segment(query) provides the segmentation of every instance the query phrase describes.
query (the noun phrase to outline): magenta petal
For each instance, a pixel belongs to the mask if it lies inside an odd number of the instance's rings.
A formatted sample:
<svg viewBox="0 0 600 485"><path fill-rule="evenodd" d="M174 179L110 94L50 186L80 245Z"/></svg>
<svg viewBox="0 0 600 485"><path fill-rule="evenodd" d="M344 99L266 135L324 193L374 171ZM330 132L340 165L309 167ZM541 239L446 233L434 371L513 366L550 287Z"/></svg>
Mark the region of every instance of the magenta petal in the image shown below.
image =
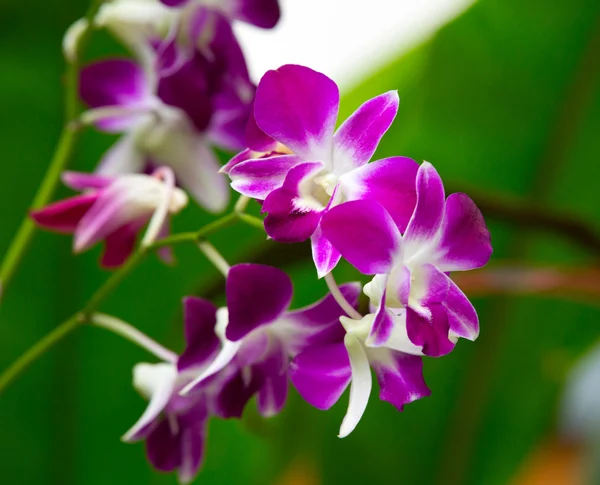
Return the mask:
<svg viewBox="0 0 600 485"><path fill-rule="evenodd" d="M372 359L371 364L375 371L380 388L380 399L391 403L401 412L404 405L424 397L429 396L431 392L425 383L422 370L423 364L421 357L394 351L386 351L387 354L384 359ZM384 352L383 348L380 352Z"/></svg>
<svg viewBox="0 0 600 485"><path fill-rule="evenodd" d="M125 262L135 249L136 242L138 233L144 224L136 221L132 223L124 225L113 232L106 237L105 249L101 261L101 265L106 268L115 268L120 266Z"/></svg>
<svg viewBox="0 0 600 485"><path fill-rule="evenodd" d="M274 416L282 409L287 397L288 389L288 377L287 373L288 363L288 357L285 348L279 344L272 343L271 348L268 354L264 356L262 361L255 365L253 370L263 376L263 382L257 396L257 404L260 414L265 417Z"/></svg>
<svg viewBox="0 0 600 485"><path fill-rule="evenodd" d="M312 305L287 313L286 319L294 324L294 332L288 332L286 339L286 344L291 354L295 355L310 347L343 341L345 331L338 319L346 315L345 311L341 308L333 296L329 293L327 296ZM348 283L340 286L341 293L353 307L357 307L361 287L359 283Z"/></svg>
<svg viewBox="0 0 600 485"><path fill-rule="evenodd" d="M334 154L333 171L339 176L368 163L375 151L379 142L392 123L397 113L399 102L397 91L390 91L367 101L361 106L339 127L334 136Z"/></svg>
<svg viewBox="0 0 600 485"><path fill-rule="evenodd" d="M328 409L336 403L350 382L351 378L351 369L347 351L343 343L338 343L317 347L313 347L298 355L290 364L289 374L292 382L302 397L311 405L322 410Z"/></svg>
<svg viewBox="0 0 600 485"><path fill-rule="evenodd" d="M183 415L179 416L172 415L172 420L163 419L149 435L146 441L146 448L148 459L157 470L168 472L178 468L182 482L187 483L195 476L202 462L204 451L204 441L206 429L206 413L203 404L199 404Z"/></svg>
<svg viewBox="0 0 600 485"><path fill-rule="evenodd" d="M321 219L322 211L307 204L300 192L300 186L302 182L316 174L322 169L323 164L318 162L314 163L309 162L297 165L289 170L282 187L272 191L264 201L263 212L269 212L264 221L265 230L270 237L279 242L290 243L304 241L314 233Z"/></svg>
<svg viewBox="0 0 600 485"><path fill-rule="evenodd" d="M256 394L264 382L264 377L257 372L245 372L250 369L238 370L225 381L217 398L216 407L215 411L219 417L226 418L241 417L244 409L249 400Z"/></svg>
<svg viewBox="0 0 600 485"><path fill-rule="evenodd" d="M448 292L443 304L448 316L449 326L451 332L460 337L470 340L474 340L478 337L479 331L479 325L478 316L475 309L468 298L452 280L446 276L448 278L449 286Z"/></svg>
<svg viewBox="0 0 600 485"><path fill-rule="evenodd" d="M95 173L85 173L70 171L66 171L61 174L61 179L65 185L75 190L82 191L88 189L101 189L111 184L115 178Z"/></svg>
<svg viewBox="0 0 600 485"><path fill-rule="evenodd" d="M254 114L254 105L252 108L245 130L246 145L252 150L259 152L268 152L275 149L277 143L259 128L256 122Z"/></svg>
<svg viewBox="0 0 600 485"><path fill-rule="evenodd" d="M97 62L86 67L80 72L80 95L83 101L92 108L100 108L113 106L139 108L146 104L149 98L149 93L143 69L134 61L127 59L111 59ZM128 129L139 118L139 112L103 118L96 123L100 129L111 132L116 132Z"/></svg>
<svg viewBox="0 0 600 485"><path fill-rule="evenodd" d="M401 253L402 243L401 236L393 220L381 205L373 201L350 201L330 209L322 219L321 226L323 233L340 253L346 259L360 271L365 274L382 274L390 272L394 264L395 258Z"/></svg>
<svg viewBox="0 0 600 485"><path fill-rule="evenodd" d="M489 231L486 226L483 216L475 204L467 195L460 193L450 194L446 201L443 225L441 231L442 236L437 251L442 254L436 263L440 270L445 272L475 269L484 266L491 256L492 250Z"/></svg>
<svg viewBox="0 0 600 485"><path fill-rule="evenodd" d="M190 1L188 0L160 0L163 4L169 7L179 7L184 5L188 3Z"/></svg>
<svg viewBox="0 0 600 485"><path fill-rule="evenodd" d="M292 295L292 283L288 276L282 271L276 268L268 266L248 263L234 266L229 271L226 284L227 305L229 312L229 320L226 330L226 335L229 340L236 341L241 339L257 327L274 321L288 308Z"/></svg>
<svg viewBox="0 0 600 485"><path fill-rule="evenodd" d="M445 308L439 304L434 304L428 307L431 313L429 318L415 311L409 307L407 309L406 324L408 337L412 343L423 348L423 354L434 357L445 355L453 350L455 343L449 340L449 326L448 317Z"/></svg>
<svg viewBox="0 0 600 485"><path fill-rule="evenodd" d="M60 232L69 233L74 232L79 222L94 204L99 196L97 192L93 192L69 198L49 205L43 208L30 213L31 218L39 225L45 228Z"/></svg>
<svg viewBox="0 0 600 485"><path fill-rule="evenodd" d="M414 160L406 157L391 157L367 164L347 174L342 180L343 191L348 200L373 200L379 202L389 213L401 232L405 231L416 205L416 177L419 166Z"/></svg>
<svg viewBox="0 0 600 485"><path fill-rule="evenodd" d="M143 69L134 61L127 59L111 59L91 64L83 68L80 75L80 94L83 101L93 108L119 105L126 106L144 101L147 94L147 87Z"/></svg>
<svg viewBox="0 0 600 485"><path fill-rule="evenodd" d="M381 302L376 314L371 331L369 336L368 345L374 347L379 347L385 345L385 344L391 336L395 321L394 314L385 307L387 288L385 288L383 292Z"/></svg>
<svg viewBox="0 0 600 485"><path fill-rule="evenodd" d="M201 298L191 297L183 298L185 335L186 345L185 351L180 356L177 362L178 371L182 372L187 369L194 368L199 368L209 364L212 359L216 356L220 348L220 342L218 337L215 332L216 318L216 307L210 302Z"/></svg>
<svg viewBox="0 0 600 485"><path fill-rule="evenodd" d="M336 121L339 102L339 91L337 85L325 75L303 66L293 65L285 65L276 70L268 71L261 80L257 89L255 103L255 116L258 126L269 136L281 143L305 160L329 160L332 147L332 139Z"/></svg>
<svg viewBox="0 0 600 485"><path fill-rule="evenodd" d="M341 255L338 250L334 248L330 241L324 236L321 228L319 225L315 230L311 237L311 243L312 255L317 271L318 278L322 278L334 269L341 257Z"/></svg>
<svg viewBox="0 0 600 485"><path fill-rule="evenodd" d="M424 162L419 168L416 181L417 201L414 212L408 224L404 238L407 245L410 244L414 251L418 251L420 245L432 242L436 236L441 225L444 211L445 195L443 184L439 175L433 166L429 162Z"/></svg>
<svg viewBox="0 0 600 485"><path fill-rule="evenodd" d="M281 187L290 169L303 162L300 158L294 155L279 155L271 157L245 161L234 165L229 171L229 175L232 181L231 185L237 192L259 200L264 200L274 190Z"/></svg>
<svg viewBox="0 0 600 485"><path fill-rule="evenodd" d="M236 16L239 19L261 28L269 29L274 27L280 19L280 10L278 0L238 0L237 2L239 5L237 9Z"/></svg>

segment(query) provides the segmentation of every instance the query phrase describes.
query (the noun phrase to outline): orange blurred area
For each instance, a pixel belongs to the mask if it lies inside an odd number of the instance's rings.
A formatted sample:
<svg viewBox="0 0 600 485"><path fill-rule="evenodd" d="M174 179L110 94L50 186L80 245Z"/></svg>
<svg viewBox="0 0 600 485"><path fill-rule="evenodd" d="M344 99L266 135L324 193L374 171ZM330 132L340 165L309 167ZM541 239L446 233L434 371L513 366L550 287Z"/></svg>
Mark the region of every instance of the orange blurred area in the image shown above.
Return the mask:
<svg viewBox="0 0 600 485"><path fill-rule="evenodd" d="M520 471L510 485L583 485L584 481L583 476L583 447L577 445L561 443L557 441L552 441L542 445L540 449L531 454L526 460Z"/></svg>

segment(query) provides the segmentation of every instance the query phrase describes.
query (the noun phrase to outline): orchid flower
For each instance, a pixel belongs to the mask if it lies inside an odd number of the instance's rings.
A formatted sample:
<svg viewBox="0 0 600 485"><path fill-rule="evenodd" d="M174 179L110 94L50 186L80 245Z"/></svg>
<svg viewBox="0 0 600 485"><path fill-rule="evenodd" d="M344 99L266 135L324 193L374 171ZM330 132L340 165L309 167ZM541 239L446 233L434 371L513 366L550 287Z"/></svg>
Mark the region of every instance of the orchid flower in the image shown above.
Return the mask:
<svg viewBox="0 0 600 485"><path fill-rule="evenodd" d="M95 27L107 29L118 38L140 59L148 59L150 53L148 40L178 38L184 44L190 44L185 37L189 30L195 29L195 16L199 9L211 10L223 17L230 23L234 20L240 20L262 28L272 29L280 19L278 0L113 0L106 0L100 7L92 22ZM86 19L80 19L68 29L63 41L63 49L68 59L75 59L81 33L88 25Z"/></svg>
<svg viewBox="0 0 600 485"><path fill-rule="evenodd" d="M441 179L431 164L425 163L419 167L416 179L417 202L409 222L404 230L384 207L387 201L361 200L346 202L333 208L322 218L322 231L338 251L362 273L376 275L363 291L371 300L371 313L361 318L349 318L343 315L340 320L346 331L344 342L307 350L296 357L291 365L291 380L305 400L320 409L327 409L337 401L347 385L351 385L349 406L340 430L340 437L346 436L355 428L366 409L372 386L371 367L375 370L380 387L380 399L392 402L400 411L405 404L430 394L422 375L422 355L439 356L450 352L460 336L474 341L479 331L477 314L469 300L448 276L448 272L473 269L485 265L491 254L490 236L481 214L473 202L464 194L451 194L446 201Z"/></svg>
<svg viewBox="0 0 600 485"><path fill-rule="evenodd" d="M203 207L212 212L222 211L228 203L229 191L224 178L217 173L220 165L210 146L215 144L231 150L243 145L245 125L248 119L254 92L254 88L249 79L243 55L229 25L224 18L213 12L202 18L213 26L211 39L203 39L204 44L196 50L191 58L182 63L176 43L163 44L155 54L155 64L152 70L144 69L143 65L129 59L112 59L92 64L81 72L81 98L92 108L83 115L83 120L94 124L103 131L125 133L104 156L99 167L99 173L108 175L144 171L148 164L168 165L173 169L178 181Z"/></svg>
<svg viewBox="0 0 600 485"><path fill-rule="evenodd" d="M235 158L222 169L230 176L233 188L242 194L263 201L263 211L268 213L265 219L265 230L274 240L282 242L299 242L311 237L313 257L319 277L329 273L340 259L340 254L322 233L320 222L324 214L334 206L346 201L359 199L386 200L394 219L402 228L407 224L415 204L414 180L418 165L406 157L392 157L368 164L380 140L391 124L397 113L399 98L394 90L371 99L358 108L339 128L335 130L339 104L339 90L335 82L323 74L299 65L286 65L264 75L258 86L254 105L255 135L252 139L262 150L252 146ZM262 141L257 133L263 132Z"/></svg>
<svg viewBox="0 0 600 485"><path fill-rule="evenodd" d="M343 340L344 331L338 320L343 311L331 295L308 307L292 311L288 310L292 295L292 284L288 276L277 268L254 264L239 264L230 269L226 284L227 307L219 309L216 330L221 342L221 350L210 366L183 390L183 394L194 391L213 375L231 366L242 369L242 373L258 384L258 409L263 416L271 416L279 412L286 400L288 388L288 370L290 359L307 349ZM360 288L352 283L340 288L346 299L355 305Z"/></svg>
<svg viewBox="0 0 600 485"><path fill-rule="evenodd" d="M193 379L196 374L208 366L218 352L219 342L214 331L216 320L216 307L204 300L192 297L184 299L184 309L186 348L184 352L170 361L155 364L141 363L134 366L134 386L150 403L137 422L122 438L127 442L145 440L148 459L156 469L166 472L177 470L180 482L191 483L203 462L207 423L210 416L229 417L240 417L245 404L256 391L256 386L244 379L239 370L230 367L208 379L185 397L179 395L179 391Z"/></svg>
<svg viewBox="0 0 600 485"><path fill-rule="evenodd" d="M322 224L325 235L347 260L363 273L375 275L372 281L365 286L364 291L376 311L374 317L346 324L347 331L361 334L366 345L377 348L382 347L420 355L439 356L451 351L459 337L475 340L480 332L477 314L469 300L448 275L451 271L463 271L478 268L486 264L491 255L490 235L481 213L470 198L461 193L451 194L446 201L442 181L433 166L426 162L420 166L416 179L417 201L414 211L406 229L403 233L383 205L373 201L354 201L343 204L331 210L325 217Z"/></svg>
<svg viewBox="0 0 600 485"><path fill-rule="evenodd" d="M161 208L166 209L166 215L178 213L187 205L188 197L182 190L161 181L159 177L141 174L131 174L114 177L73 172L64 172L63 177L64 183L75 190L82 191L82 194L55 203L31 213L33 220L41 226L58 232L74 234L74 251L78 253L90 248L101 240L105 240L105 249L101 262L104 267L117 267L124 263L134 249L138 232L144 227ZM168 232L168 220L165 216L161 221L156 235L165 236ZM160 253L164 260L170 261L170 255L168 251Z"/></svg>

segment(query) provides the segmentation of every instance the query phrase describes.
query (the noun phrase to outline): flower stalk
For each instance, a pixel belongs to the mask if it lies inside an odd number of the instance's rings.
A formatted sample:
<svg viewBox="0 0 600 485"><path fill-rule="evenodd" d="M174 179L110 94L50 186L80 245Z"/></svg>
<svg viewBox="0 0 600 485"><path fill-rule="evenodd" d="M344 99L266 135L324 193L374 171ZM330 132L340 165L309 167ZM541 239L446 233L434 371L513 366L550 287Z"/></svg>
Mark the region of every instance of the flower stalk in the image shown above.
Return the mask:
<svg viewBox="0 0 600 485"><path fill-rule="evenodd" d="M80 131L80 126L77 120L79 113L79 59L89 43L93 30L93 19L104 0L94 0L91 5L85 17L87 22L79 37L75 57L67 61L65 80L65 122L54 154L31 205L31 209L37 209L47 205L54 193L62 172L68 164L72 156ZM32 220L26 215L11 242L0 267L0 299L6 290L31 242L36 227Z"/></svg>
<svg viewBox="0 0 600 485"><path fill-rule="evenodd" d="M82 309L66 320L35 344L8 367L0 376L0 394L35 361L80 326L86 323L91 323L108 328L143 346L139 340L135 340L132 333L122 325L117 326L119 331L116 331L115 320L110 321L101 316L99 325L96 310L116 289L120 284L143 260L149 252L165 247L187 242L196 242L229 226L238 221L247 221L234 212L203 226L199 231L176 234L158 241L148 246L142 246L116 271L109 278L92 296ZM258 221L259 219L249 216Z"/></svg>

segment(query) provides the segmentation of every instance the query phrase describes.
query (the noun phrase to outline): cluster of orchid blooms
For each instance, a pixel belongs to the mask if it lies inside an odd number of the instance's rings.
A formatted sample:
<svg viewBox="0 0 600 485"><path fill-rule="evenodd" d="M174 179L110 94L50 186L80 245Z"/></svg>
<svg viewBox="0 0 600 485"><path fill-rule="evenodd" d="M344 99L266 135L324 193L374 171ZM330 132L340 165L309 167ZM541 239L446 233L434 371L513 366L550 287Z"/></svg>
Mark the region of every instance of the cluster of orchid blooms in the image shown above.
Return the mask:
<svg viewBox="0 0 600 485"><path fill-rule="evenodd" d="M65 172L62 180L80 194L31 213L34 220L45 228L74 234L74 250L78 252L104 241L103 266L120 267L136 249L138 234L148 225L141 244L153 242L169 233L169 219L193 199L209 212L222 212L229 202L228 176L235 191L262 204L265 231L275 242L294 243L310 239L317 276L326 280L331 293L309 307L291 310L292 281L280 268L248 263L231 266L226 275L226 308L195 297L184 298L185 351L179 356L166 351L163 363L136 365L133 385L150 403L140 419L124 436L125 441L146 440L148 458L158 470L177 471L182 482L192 481L202 463L207 419L240 417L248 401L255 395L259 413L270 417L283 409L290 381L307 402L319 409L329 409L350 386L349 405L338 436L345 437L353 431L365 410L371 392L373 368L380 388L380 398L398 408L430 394L422 373L423 356L439 357L452 351L459 337L474 340L479 335L478 315L469 300L450 278L449 273L483 267L491 255L490 236L481 214L471 199L461 192L446 197L440 177L432 165L400 156L370 161L379 142L395 118L399 101L397 92L387 92L364 103L336 129L340 96L337 84L323 74L299 65L285 65L268 73L254 86L230 23L240 20L265 28L273 27L280 16L276 0L116 0L103 4L93 23L108 29L132 51L134 59L108 59L83 68L80 79L80 97L89 107L81 119L103 131L122 134L93 174ZM359 283L337 285L330 274L342 257L371 279L362 289L368 300L368 314L358 313ZM240 153L221 167L212 147ZM77 22L64 40L67 54L75 43L82 24ZM168 248L160 256L169 259Z"/></svg>

